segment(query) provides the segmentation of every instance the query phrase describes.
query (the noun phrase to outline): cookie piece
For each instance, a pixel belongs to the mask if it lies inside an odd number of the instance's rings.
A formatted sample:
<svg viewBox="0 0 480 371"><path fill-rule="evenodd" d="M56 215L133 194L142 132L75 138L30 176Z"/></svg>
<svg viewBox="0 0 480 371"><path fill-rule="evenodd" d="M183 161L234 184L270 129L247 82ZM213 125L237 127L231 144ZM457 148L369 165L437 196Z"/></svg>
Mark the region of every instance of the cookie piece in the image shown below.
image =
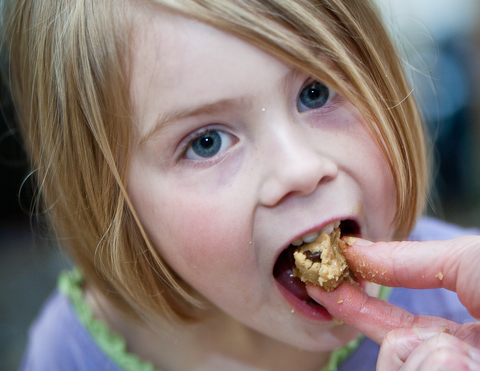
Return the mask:
<svg viewBox="0 0 480 371"><path fill-rule="evenodd" d="M304 244L298 247L294 252L294 256L296 268L293 273L304 282L309 282L321 286L328 291L332 291L347 277L351 277L349 268L346 260L341 251L345 247L345 243L340 239L341 229L337 228L330 234L323 233L313 242Z"/></svg>

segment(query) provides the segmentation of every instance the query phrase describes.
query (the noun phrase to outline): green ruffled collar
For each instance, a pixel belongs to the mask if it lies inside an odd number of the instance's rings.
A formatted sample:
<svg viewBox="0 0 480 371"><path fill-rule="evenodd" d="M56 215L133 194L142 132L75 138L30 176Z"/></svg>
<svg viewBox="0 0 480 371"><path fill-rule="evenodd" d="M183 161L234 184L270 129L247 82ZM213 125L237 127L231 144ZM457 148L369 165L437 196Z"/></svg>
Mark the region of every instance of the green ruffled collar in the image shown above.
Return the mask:
<svg viewBox="0 0 480 371"><path fill-rule="evenodd" d="M99 348L121 369L125 371L156 371L152 364L143 361L137 356L131 353L127 352L125 339L120 335L113 333L106 323L98 319L94 318L92 309L84 299L82 288L83 280L83 276L77 268L71 271L65 271L60 274L58 281L58 287L59 291L68 297L72 305L79 320L88 331Z"/></svg>
<svg viewBox="0 0 480 371"><path fill-rule="evenodd" d="M118 367L125 371L156 371L152 364L141 360L138 356L130 353L126 350L126 343L123 336L113 333L106 323L95 318L91 308L84 299L82 289L83 277L78 268L70 271L65 271L60 274L58 282L58 290L68 297L72 305L79 320L89 332L97 345ZM323 367L321 371L337 371L339 366L359 345L363 339L363 335L342 347L332 352L328 364ZM391 290L383 286L379 296L384 299L388 297Z"/></svg>

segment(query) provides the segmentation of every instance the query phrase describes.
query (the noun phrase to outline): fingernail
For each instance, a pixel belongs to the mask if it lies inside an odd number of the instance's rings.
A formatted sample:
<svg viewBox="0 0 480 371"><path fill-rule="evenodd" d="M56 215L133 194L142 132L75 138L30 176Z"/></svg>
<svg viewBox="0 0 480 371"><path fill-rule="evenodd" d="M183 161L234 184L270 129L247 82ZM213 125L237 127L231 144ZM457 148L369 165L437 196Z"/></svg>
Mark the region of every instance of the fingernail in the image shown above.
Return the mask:
<svg viewBox="0 0 480 371"><path fill-rule="evenodd" d="M307 292L311 298L312 299L319 304L323 306L325 305L319 300L315 297L311 295L310 296L309 288L316 289L324 290L321 288L319 288L310 283L307 282L306 286L307 290Z"/></svg>
<svg viewBox="0 0 480 371"><path fill-rule="evenodd" d="M351 244L353 245L354 244L360 246L369 246L373 245L373 242L359 238L355 237ZM347 242L350 244L350 241Z"/></svg>
<svg viewBox="0 0 480 371"><path fill-rule="evenodd" d="M439 332L426 332L420 331L419 334L419 338L424 341L435 336L439 334Z"/></svg>
<svg viewBox="0 0 480 371"><path fill-rule="evenodd" d="M320 306L325 306L325 304L321 301L315 298L311 297L311 299L313 299L316 303L322 305Z"/></svg>
<svg viewBox="0 0 480 371"><path fill-rule="evenodd" d="M416 333L417 331L418 337L422 340L426 340L439 334L443 332L442 330L434 328L435 329L427 328L415 328Z"/></svg>

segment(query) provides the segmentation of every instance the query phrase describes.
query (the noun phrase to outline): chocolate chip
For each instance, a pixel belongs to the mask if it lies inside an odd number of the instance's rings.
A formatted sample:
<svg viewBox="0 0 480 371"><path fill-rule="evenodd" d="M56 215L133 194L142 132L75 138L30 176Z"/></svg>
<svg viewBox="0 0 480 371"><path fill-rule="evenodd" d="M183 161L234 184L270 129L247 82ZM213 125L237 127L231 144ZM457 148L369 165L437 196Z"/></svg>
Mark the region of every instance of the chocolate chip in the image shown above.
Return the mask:
<svg viewBox="0 0 480 371"><path fill-rule="evenodd" d="M304 253L307 259L308 259L314 262L321 262L321 256L322 252L314 252L316 253L306 250Z"/></svg>

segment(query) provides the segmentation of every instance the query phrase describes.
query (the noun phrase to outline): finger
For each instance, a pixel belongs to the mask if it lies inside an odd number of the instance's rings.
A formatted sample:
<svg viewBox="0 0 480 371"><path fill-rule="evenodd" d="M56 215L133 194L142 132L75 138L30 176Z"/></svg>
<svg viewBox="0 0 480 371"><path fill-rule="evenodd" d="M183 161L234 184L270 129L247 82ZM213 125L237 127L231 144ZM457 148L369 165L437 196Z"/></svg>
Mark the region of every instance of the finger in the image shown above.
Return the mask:
<svg viewBox="0 0 480 371"><path fill-rule="evenodd" d="M470 250L480 251L480 236L468 236L446 241L427 241L423 242L409 241L380 242L374 243L358 238L349 238L347 247L343 251L351 269L365 279L393 287L426 288L444 287L454 291L456 286L455 279L458 275L461 262L470 254L472 258L479 254L471 254Z"/></svg>
<svg viewBox="0 0 480 371"><path fill-rule="evenodd" d="M412 354L414 350L421 347L424 341L436 335L445 331L444 327L434 326L436 327L418 328L404 328L391 331L385 336L382 343L377 361L377 370L397 370L401 369ZM422 359L420 359L420 353L415 360L410 361L411 364L419 364Z"/></svg>
<svg viewBox="0 0 480 371"><path fill-rule="evenodd" d="M475 364L478 360L478 350L450 334L443 328L436 326L437 327L419 328L413 328L394 330L387 334L381 346L377 363L377 370L436 370L440 364L443 370L468 370L468 364Z"/></svg>
<svg viewBox="0 0 480 371"><path fill-rule="evenodd" d="M410 367L407 363L400 371L430 371L434 370L443 371L480 371L480 367L478 363L473 361L467 356L460 354L449 348L444 348L440 349L436 349L426 356L423 362L418 367L414 368Z"/></svg>
<svg viewBox="0 0 480 371"><path fill-rule="evenodd" d="M373 243L357 238L348 238L348 242L353 244L344 249L344 254L353 272L367 281L392 287L425 288L437 288L442 287L457 292L461 301L475 318L480 318L480 292L477 288L477 284L480 280L480 236L468 236L445 241L436 241L418 242L410 241Z"/></svg>
<svg viewBox="0 0 480 371"><path fill-rule="evenodd" d="M472 367L477 367L473 369L478 369L478 364L480 353L478 350L452 335L445 332L432 334L428 328L427 332L420 331L421 337L429 336L430 338L422 343L414 349L406 361L404 367L405 370L434 370L438 369L455 371L468 370Z"/></svg>
<svg viewBox="0 0 480 371"><path fill-rule="evenodd" d="M454 332L454 336L464 341L474 347L480 348L480 322L473 322L467 323L462 325L458 330Z"/></svg>
<svg viewBox="0 0 480 371"><path fill-rule="evenodd" d="M401 328L418 327L430 327L435 326L450 329L453 333L461 326L457 323L440 318L425 316L417 316L410 313L387 302L367 295L360 287L345 282L331 292L327 292L322 288L309 284L307 286L307 293L317 302L326 307L330 314L356 329L380 345L388 332Z"/></svg>

